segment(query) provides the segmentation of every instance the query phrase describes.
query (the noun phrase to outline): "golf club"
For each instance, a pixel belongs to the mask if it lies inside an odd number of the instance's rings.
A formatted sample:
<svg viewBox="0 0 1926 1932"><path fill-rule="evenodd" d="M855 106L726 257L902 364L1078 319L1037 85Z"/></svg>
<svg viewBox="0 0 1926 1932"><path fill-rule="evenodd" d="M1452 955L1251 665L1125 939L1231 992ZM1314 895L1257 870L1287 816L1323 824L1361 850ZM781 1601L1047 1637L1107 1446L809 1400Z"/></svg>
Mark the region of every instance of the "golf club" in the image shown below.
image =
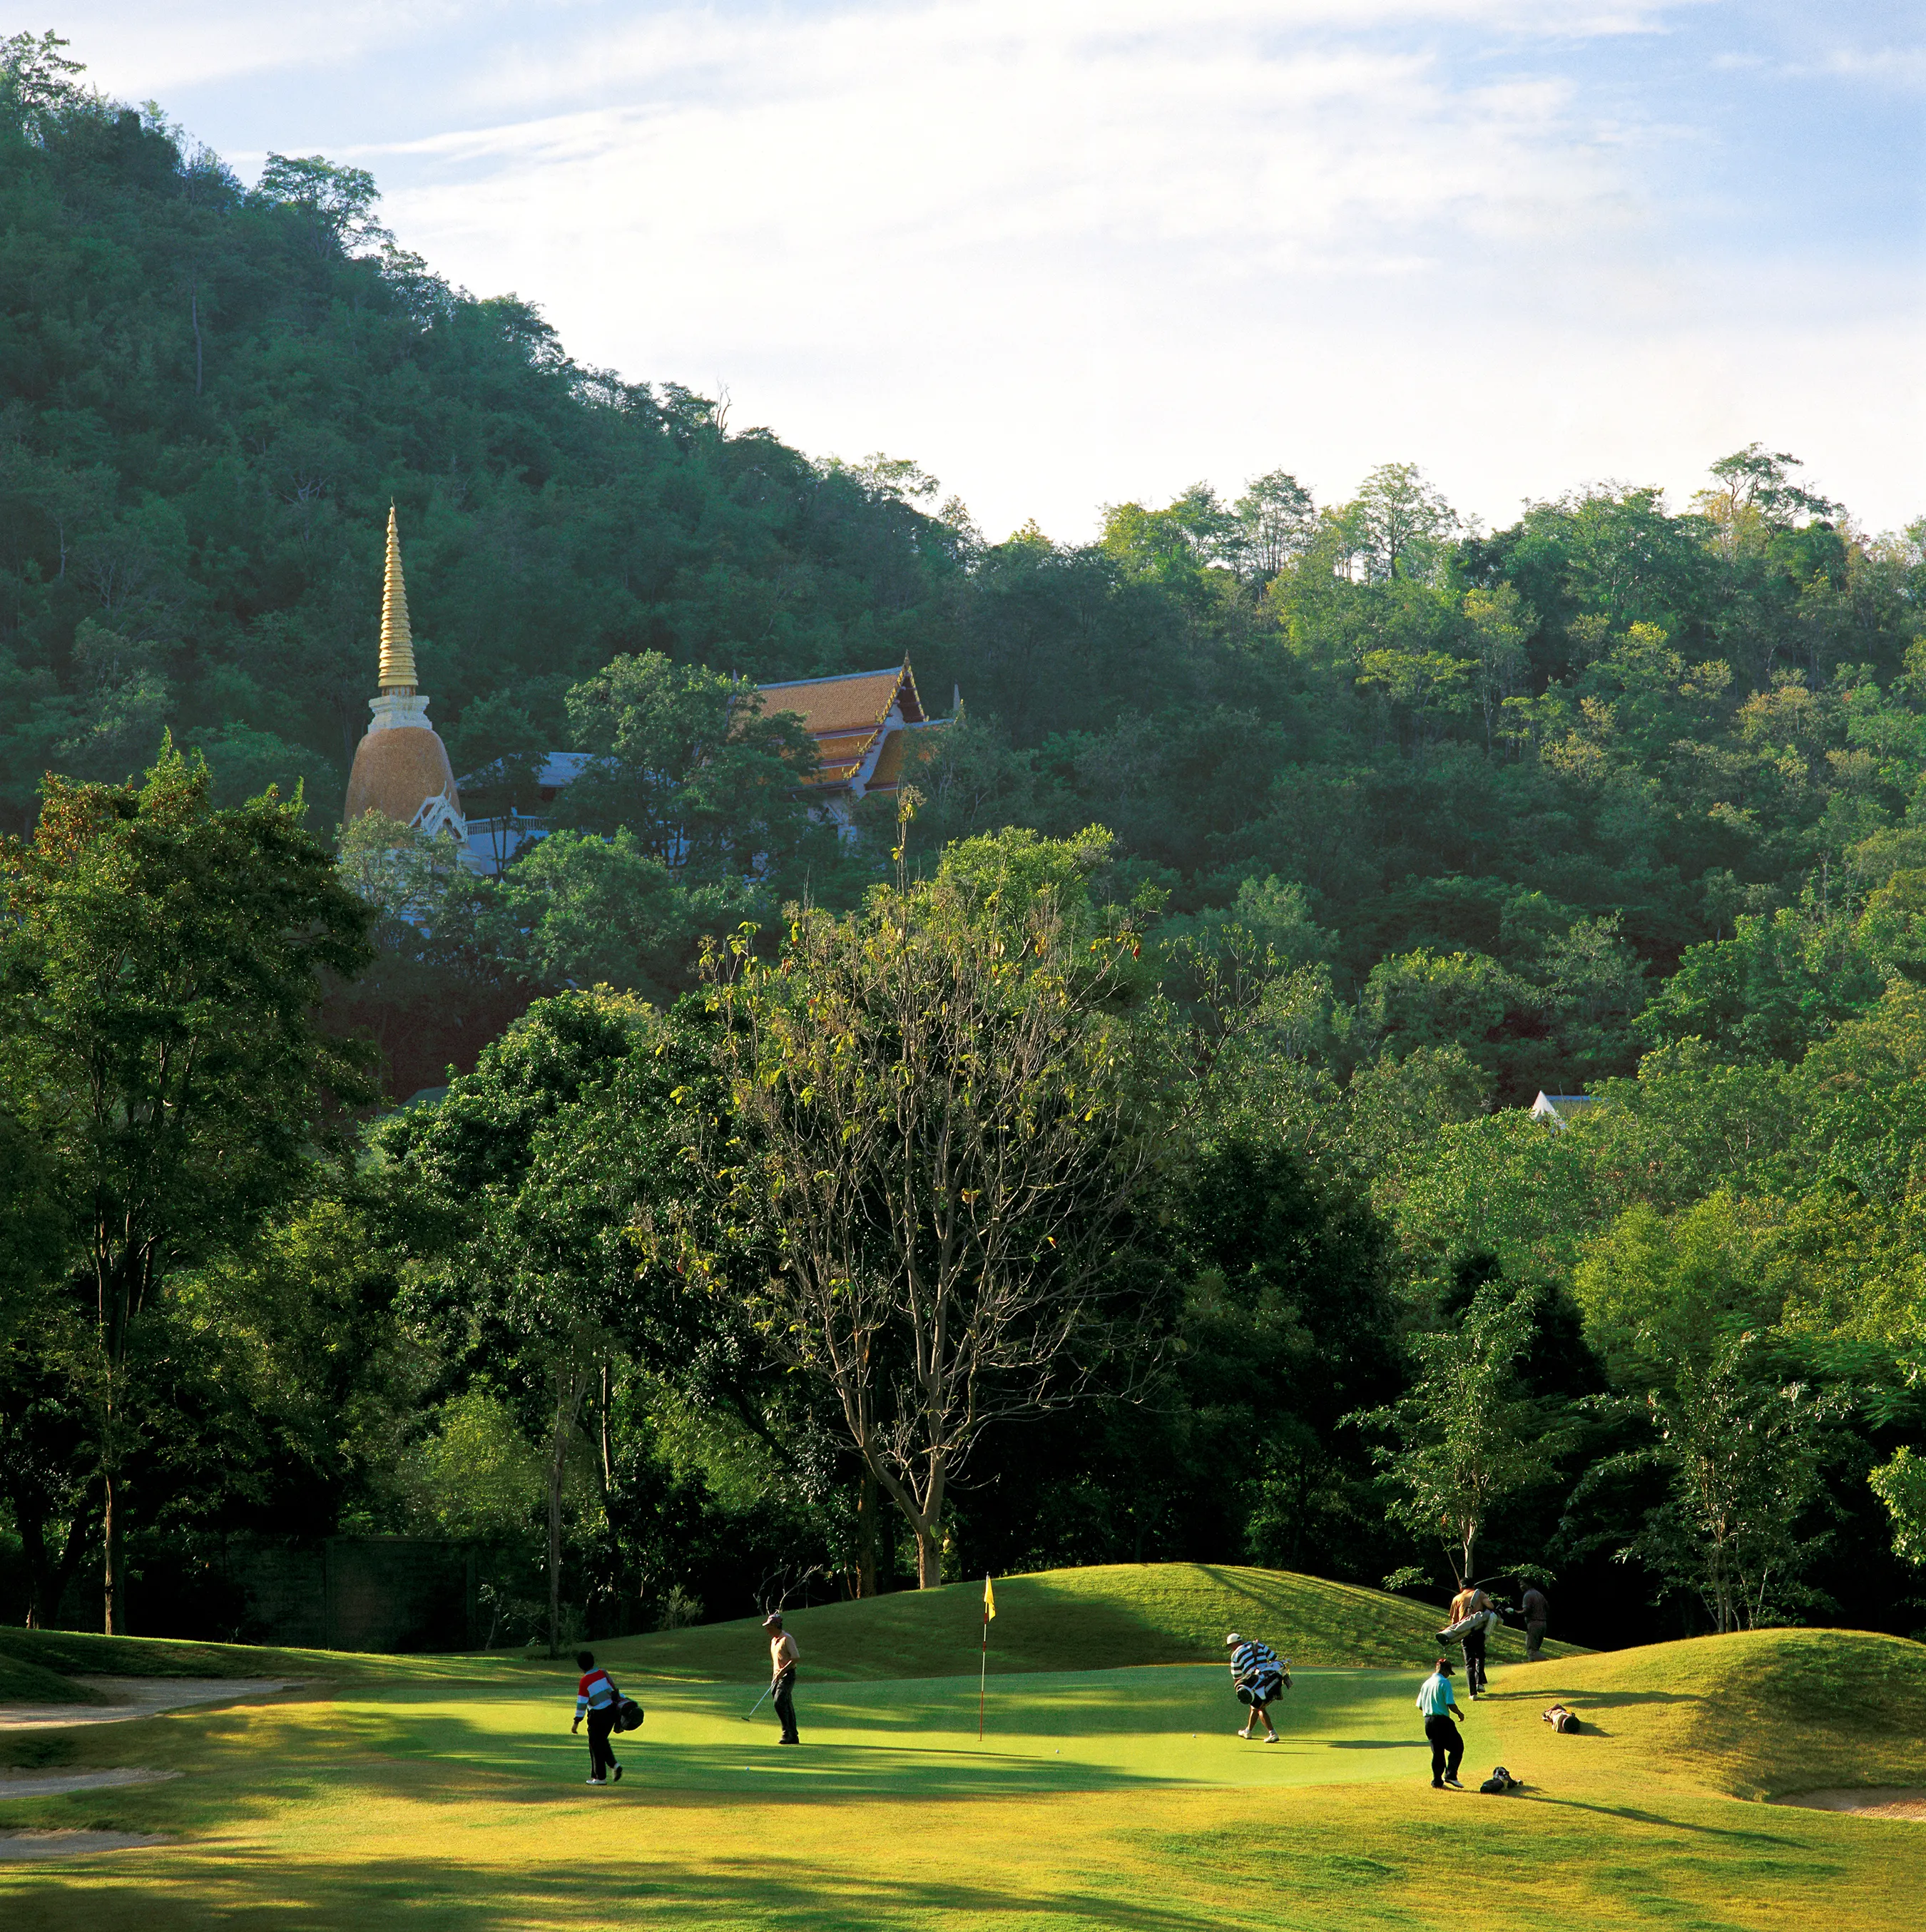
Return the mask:
<svg viewBox="0 0 1926 1932"><path fill-rule="evenodd" d="M749 1721L754 1715L756 1712L771 1694L775 1687L773 1682L759 1696L749 1713L744 1714L743 1721Z"/></svg>

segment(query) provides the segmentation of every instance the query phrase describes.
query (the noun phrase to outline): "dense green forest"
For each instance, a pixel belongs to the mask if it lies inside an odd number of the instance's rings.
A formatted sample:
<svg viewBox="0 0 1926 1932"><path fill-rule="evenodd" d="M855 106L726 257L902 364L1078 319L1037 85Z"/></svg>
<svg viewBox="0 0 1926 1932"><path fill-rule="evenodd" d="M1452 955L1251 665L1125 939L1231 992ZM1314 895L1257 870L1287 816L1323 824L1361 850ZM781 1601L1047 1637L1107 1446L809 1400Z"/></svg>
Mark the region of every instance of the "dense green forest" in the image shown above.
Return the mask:
<svg viewBox="0 0 1926 1932"><path fill-rule="evenodd" d="M532 303L455 290L379 227L372 179L317 158L274 157L252 190L164 118L91 95L50 40L16 38L0 92L0 1470L7 1615L98 1617L104 1583L137 1629L245 1630L228 1555L246 1540L403 1529L478 1542L498 1637L732 1612L762 1599L1050 1563L1182 1556L1275 1562L1369 1581L1548 1573L1564 1634L1593 1641L1795 1617L1912 1628L1925 1545L1926 1288L1926 522L1876 537L1758 444L1717 461L1687 508L1642 485L1589 484L1486 532L1400 462L1323 505L1288 473L1105 512L1097 542L990 541L914 463L813 460L701 397L575 364ZM916 1310L876 1292L878 1388L856 1400L825 1370L836 1320L793 1180L829 1172L807 1133L846 1068L902 1057L930 988L978 1030L926 1042L924 1069L1055 1040L1006 1117L1062 1124L1056 1179L1088 1209L1001 1257L1014 1326L969 1372L999 1426L962 1435L906 1394ZM566 795L557 832L495 881L390 826L334 823L372 684L383 529L399 505L424 682L458 770L511 798L544 748L595 749L619 780ZM881 800L840 841L782 778L794 743L732 735L741 686L908 659L932 703L964 695L906 825ZM867 1242L845 1273L915 1284L932 1213L876 1167L845 1177ZM1564 1131L1525 1111L1539 1088L1594 1100ZM192 1099L161 1100L185 1038L203 1041ZM789 1094L822 1026L852 1046ZM446 1100L395 1113L382 1100L443 1082ZM952 1468L934 1502L907 1469Z"/></svg>

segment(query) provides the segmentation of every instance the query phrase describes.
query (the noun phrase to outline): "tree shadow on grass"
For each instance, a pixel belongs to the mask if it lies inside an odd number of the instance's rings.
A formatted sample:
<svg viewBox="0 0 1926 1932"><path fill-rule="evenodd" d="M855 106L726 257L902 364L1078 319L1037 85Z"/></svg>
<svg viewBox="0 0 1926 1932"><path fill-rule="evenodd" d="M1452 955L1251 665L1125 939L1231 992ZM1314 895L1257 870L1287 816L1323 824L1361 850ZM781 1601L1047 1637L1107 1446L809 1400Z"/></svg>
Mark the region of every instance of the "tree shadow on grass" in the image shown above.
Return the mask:
<svg viewBox="0 0 1926 1932"><path fill-rule="evenodd" d="M184 1766L188 1775L165 1786L125 1786L85 1794L96 1809L110 1803L118 1815L87 1822L122 1829L204 1830L245 1819L273 1817L291 1806L392 1799L439 1809L473 1804L750 1804L758 1808L794 1803L952 1801L1166 1789L1179 1780L1154 1769L999 1750L994 1744L894 1749L877 1744L807 1744L799 1752L779 1750L765 1737L737 1743L617 1744L625 1773L622 1784L590 1798L585 1739L576 1736L467 1732L457 1719L441 1718L430 1730L380 1740L363 1732L339 1748L297 1756L283 1754L258 1767L233 1760ZM65 1810L40 1816L38 1808L72 1805L71 1798L16 1800L37 1808L32 1822L75 1823Z"/></svg>
<svg viewBox="0 0 1926 1932"><path fill-rule="evenodd" d="M1588 1709L1618 1708L1653 1705L1694 1704L1705 1701L1696 1694L1659 1691L1571 1694Z"/></svg>
<svg viewBox="0 0 1926 1932"><path fill-rule="evenodd" d="M651 1798L746 1798L760 1804L786 1797L933 1800L1166 1788L1175 1780L1164 1774L1075 1758L1065 1760L970 1744L915 1748L805 1743L799 1752L779 1751L760 1737L735 1745L711 1742L618 1744L625 1772L623 1792ZM362 1762L362 1776L383 1764L409 1766L416 1774L441 1764L468 1774L575 1795L587 1774L586 1747L580 1738L515 1739L490 1733L477 1749L464 1749L452 1722L443 1720L431 1744Z"/></svg>
<svg viewBox="0 0 1926 1932"><path fill-rule="evenodd" d="M346 1926L369 1932L399 1922L426 1932L494 1932L494 1928L645 1924L652 1928L768 1927L775 1932L845 1932L852 1926L926 1925L933 1916L987 1923L1011 1918L1027 1926L1050 1920L1128 1932L1204 1932L1222 1924L1221 1912L1128 1890L1098 1893L1088 1886L1035 1889L959 1879L940 1870L906 1875L821 1865L784 1855L717 1858L694 1869L625 1865L589 1846L584 1868L545 1865L538 1872L443 1858L367 1859L351 1865L289 1861L268 1852L224 1852L217 1862L201 1861L185 1849L161 1859L125 1858L108 1873L97 1862L88 1871L139 1889L142 1932L169 1932L269 1914L284 1932L335 1932ZM67 1925L112 1928L124 1922L112 1889L89 1886L71 1915L35 1920L54 1932ZM879 1842L859 1848L874 1868L909 1854L900 1846Z"/></svg>
<svg viewBox="0 0 1926 1932"><path fill-rule="evenodd" d="M1585 1812L1660 1828L1679 1831L1758 1846L1802 1851L1807 1848L1796 1838L1752 1829L1726 1828L1700 1824L1624 1805L1613 1805L1546 1796L1534 1790L1522 1794L1521 1802Z"/></svg>

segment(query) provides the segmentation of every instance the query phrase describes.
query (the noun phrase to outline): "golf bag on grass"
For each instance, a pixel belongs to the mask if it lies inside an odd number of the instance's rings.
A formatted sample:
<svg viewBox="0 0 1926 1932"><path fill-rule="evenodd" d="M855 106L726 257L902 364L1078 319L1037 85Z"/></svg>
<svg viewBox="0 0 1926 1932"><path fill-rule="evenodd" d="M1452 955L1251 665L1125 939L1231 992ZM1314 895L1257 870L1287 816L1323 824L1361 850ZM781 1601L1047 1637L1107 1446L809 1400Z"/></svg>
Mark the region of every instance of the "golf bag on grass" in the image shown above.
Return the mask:
<svg viewBox="0 0 1926 1932"><path fill-rule="evenodd" d="M1561 1704L1554 1704L1543 1714L1543 1720L1550 1724L1556 1732L1578 1732L1582 1727L1578 1716Z"/></svg>
<svg viewBox="0 0 1926 1932"><path fill-rule="evenodd" d="M1492 1795L1507 1795L1523 1789L1522 1781L1514 1778L1505 1767L1500 1766L1495 1768L1491 1777L1480 1786L1480 1793Z"/></svg>

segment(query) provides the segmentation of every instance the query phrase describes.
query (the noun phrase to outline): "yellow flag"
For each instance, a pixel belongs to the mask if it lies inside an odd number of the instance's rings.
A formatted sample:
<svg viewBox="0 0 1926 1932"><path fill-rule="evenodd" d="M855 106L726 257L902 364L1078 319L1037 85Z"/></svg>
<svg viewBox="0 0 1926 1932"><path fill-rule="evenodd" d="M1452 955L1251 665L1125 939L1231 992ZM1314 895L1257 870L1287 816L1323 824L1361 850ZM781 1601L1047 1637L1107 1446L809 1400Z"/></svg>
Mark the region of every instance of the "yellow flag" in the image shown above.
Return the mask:
<svg viewBox="0 0 1926 1932"><path fill-rule="evenodd" d="M986 1574L984 1604L984 1619L986 1623L994 1618L996 1613L990 1577Z"/></svg>

